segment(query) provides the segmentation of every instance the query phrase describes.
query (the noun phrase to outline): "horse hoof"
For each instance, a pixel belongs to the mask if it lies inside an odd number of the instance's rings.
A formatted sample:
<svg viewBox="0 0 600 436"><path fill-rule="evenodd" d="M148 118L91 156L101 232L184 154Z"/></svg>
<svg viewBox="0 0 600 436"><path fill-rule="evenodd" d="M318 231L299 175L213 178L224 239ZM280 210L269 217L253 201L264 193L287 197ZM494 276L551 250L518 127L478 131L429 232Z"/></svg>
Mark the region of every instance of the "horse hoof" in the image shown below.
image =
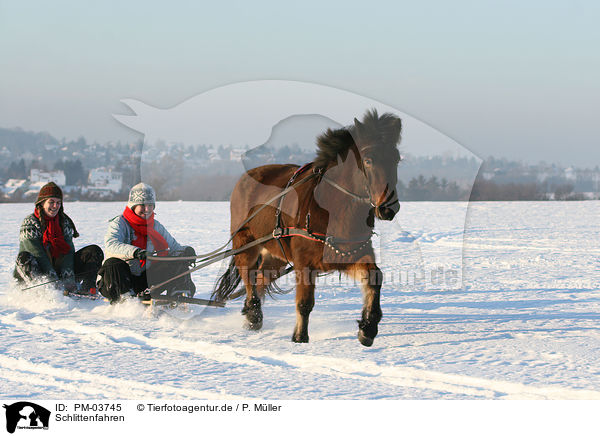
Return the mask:
<svg viewBox="0 0 600 436"><path fill-rule="evenodd" d="M262 321L254 322L252 323L247 321L246 323L245 321L244 327L248 330L252 330L256 331L261 329L262 327Z"/></svg>
<svg viewBox="0 0 600 436"><path fill-rule="evenodd" d="M309 338L307 334L306 336L298 335L298 336L294 334L292 337L292 342L297 343L307 343L309 342Z"/></svg>
<svg viewBox="0 0 600 436"><path fill-rule="evenodd" d="M360 330L359 329L358 335L358 339L361 344L366 347L370 347L373 343L374 342L374 338L372 338L365 336L363 332Z"/></svg>

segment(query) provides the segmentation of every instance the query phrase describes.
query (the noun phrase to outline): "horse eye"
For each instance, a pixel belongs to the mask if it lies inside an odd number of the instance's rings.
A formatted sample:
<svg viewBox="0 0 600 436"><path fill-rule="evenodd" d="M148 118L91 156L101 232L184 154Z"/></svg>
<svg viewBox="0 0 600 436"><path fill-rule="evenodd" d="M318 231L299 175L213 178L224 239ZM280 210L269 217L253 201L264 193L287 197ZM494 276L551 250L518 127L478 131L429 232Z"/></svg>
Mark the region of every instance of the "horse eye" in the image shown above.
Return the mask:
<svg viewBox="0 0 600 436"><path fill-rule="evenodd" d="M364 158L364 163L365 167L370 167L372 164L372 159L368 158L366 158L365 160Z"/></svg>

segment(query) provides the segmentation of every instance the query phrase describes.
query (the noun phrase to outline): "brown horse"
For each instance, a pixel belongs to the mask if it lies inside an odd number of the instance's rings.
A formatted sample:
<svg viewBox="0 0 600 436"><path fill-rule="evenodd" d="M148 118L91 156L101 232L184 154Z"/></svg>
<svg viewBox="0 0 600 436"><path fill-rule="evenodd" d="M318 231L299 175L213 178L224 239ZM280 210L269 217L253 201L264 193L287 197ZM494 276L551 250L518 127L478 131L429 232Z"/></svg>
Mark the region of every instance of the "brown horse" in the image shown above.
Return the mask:
<svg viewBox="0 0 600 436"><path fill-rule="evenodd" d="M375 218L391 221L400 208L396 194L397 171L400 155L396 146L400 139L401 121L397 116L388 113L378 116L376 109L366 112L362 123L355 118L353 126L335 130L329 129L317 139L318 150L316 158L306 170L299 170L297 165L267 165L252 169L240 178L231 195L231 212L232 248L236 249L271 234L273 238L235 255L229 268L216 284L213 298L223 301L231 297L241 279L245 285L246 299L242 312L246 317L246 328L257 330L262 327L261 298L272 289L273 282L285 272L287 263L291 263L296 276L296 307L297 319L292 338L293 342L308 342L308 317L314 305L314 293L317 274L332 271L343 272L361 283L364 299L362 318L359 322L358 340L365 346L371 346L378 331L378 324L381 318L380 297L382 274L376 263L371 241ZM287 186L293 187L285 196L268 203ZM255 217L246 222L247 218L258 211Z"/></svg>

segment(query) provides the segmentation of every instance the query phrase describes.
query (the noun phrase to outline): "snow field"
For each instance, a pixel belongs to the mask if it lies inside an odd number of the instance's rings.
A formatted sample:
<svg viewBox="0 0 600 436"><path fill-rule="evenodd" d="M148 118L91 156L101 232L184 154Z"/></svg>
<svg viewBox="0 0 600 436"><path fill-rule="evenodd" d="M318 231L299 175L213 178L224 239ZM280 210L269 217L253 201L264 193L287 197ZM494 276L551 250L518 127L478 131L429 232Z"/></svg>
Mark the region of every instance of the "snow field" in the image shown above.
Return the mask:
<svg viewBox="0 0 600 436"><path fill-rule="evenodd" d="M295 320L293 293L264 302L264 327L259 333L243 330L242 299L228 303L226 308L194 307L195 317L184 321L167 315L153 316L136 300L113 306L100 300L72 300L48 285L25 293L15 289L10 275L18 247L18 227L32 205L3 204L0 271L0 382L3 392L28 398L119 399L155 398L172 399L533 399L600 399L600 365L599 230L595 224L600 208L600 202L464 203L404 203L394 222L378 222L375 243L379 264L386 278L382 292L383 317L373 348L362 347L356 338L362 300L359 286L336 274L320 278L309 328L310 344L293 344L290 340ZM157 217L181 243L193 245L198 253L210 251L228 239L228 203L165 202L157 204ZM75 240L76 248L102 241L108 219L123 211L120 203L67 203L66 209L83 237ZM228 260L193 274L199 297L207 298L218 275L224 270ZM460 272L461 283L431 280L429 273L437 267ZM293 286L288 276L280 283L284 289Z"/></svg>

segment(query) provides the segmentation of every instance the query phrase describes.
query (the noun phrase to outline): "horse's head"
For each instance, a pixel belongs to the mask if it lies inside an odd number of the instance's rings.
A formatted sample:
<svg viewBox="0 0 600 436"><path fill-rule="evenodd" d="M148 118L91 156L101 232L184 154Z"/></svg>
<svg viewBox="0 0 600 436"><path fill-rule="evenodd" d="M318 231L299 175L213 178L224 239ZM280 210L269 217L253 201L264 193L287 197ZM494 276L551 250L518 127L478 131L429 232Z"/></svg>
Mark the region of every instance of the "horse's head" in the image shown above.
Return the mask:
<svg viewBox="0 0 600 436"><path fill-rule="evenodd" d="M392 220L399 210L400 206L396 191L397 177L397 168L400 161L400 154L397 148L400 137L402 123L400 118L387 112L379 117L375 109L366 112L362 122L355 118L354 125L350 129L357 151L357 163L366 181L366 189L376 217L383 220Z"/></svg>
<svg viewBox="0 0 600 436"><path fill-rule="evenodd" d="M355 119L353 126L335 130L330 129L318 138L317 142L319 149L315 162L316 167L327 168L323 179L348 195L371 206L375 217L384 220L392 220L400 207L396 191L397 177L397 167L400 160L400 154L396 146L400 139L401 121L397 116L388 113L378 116L376 109L366 113L362 121ZM340 183L331 183L336 180Z"/></svg>

